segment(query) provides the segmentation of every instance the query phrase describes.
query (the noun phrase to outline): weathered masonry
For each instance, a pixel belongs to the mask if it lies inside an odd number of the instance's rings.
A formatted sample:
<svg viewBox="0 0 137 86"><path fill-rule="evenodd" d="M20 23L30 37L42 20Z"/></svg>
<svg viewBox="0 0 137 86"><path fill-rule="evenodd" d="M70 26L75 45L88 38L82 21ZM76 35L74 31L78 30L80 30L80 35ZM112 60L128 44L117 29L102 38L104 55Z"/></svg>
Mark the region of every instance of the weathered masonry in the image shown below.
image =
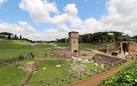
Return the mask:
<svg viewBox="0 0 137 86"><path fill-rule="evenodd" d="M72 31L68 33L69 35L69 49L72 55L74 53L79 53L78 44L79 33L75 31Z"/></svg>
<svg viewBox="0 0 137 86"><path fill-rule="evenodd" d="M137 56L137 43L136 42L132 42L124 41L122 42L118 42L112 45L109 45L102 48L105 52L106 50L107 55L114 56L121 58L124 58L128 56L129 58L129 56L132 57Z"/></svg>

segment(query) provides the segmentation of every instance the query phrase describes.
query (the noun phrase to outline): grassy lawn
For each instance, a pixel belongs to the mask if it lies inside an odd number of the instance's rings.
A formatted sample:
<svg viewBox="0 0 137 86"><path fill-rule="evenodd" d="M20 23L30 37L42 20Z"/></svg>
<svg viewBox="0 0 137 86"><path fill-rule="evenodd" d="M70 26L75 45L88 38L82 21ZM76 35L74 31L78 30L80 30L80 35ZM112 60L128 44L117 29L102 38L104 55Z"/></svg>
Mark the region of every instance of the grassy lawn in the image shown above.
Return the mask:
<svg viewBox="0 0 137 86"><path fill-rule="evenodd" d="M68 71L71 70L70 66L69 66L67 61L65 60L60 60L62 61L56 60L58 61L36 61L39 65L39 71L37 73L33 74L32 78L29 80L32 81L41 80L47 78L51 78L59 76L65 75L71 72ZM88 67L85 67L85 70L89 70L90 68L94 68L96 67L92 64L84 64ZM58 65L59 64L62 66L59 68L54 65ZM48 69L44 70L41 68L43 68L45 67Z"/></svg>
<svg viewBox="0 0 137 86"><path fill-rule="evenodd" d="M44 80L47 82L49 81L50 82L54 81L53 78L59 77L63 79L67 77L67 74L75 72L71 70L70 66L69 66L67 61L65 60L58 61L60 60L56 61L37 61L39 65L39 69L37 73L32 75L32 76L29 82L33 82L28 85L31 86L32 86L38 82L35 81ZM88 69L92 69L97 68L92 64L87 63L83 65L87 66L83 69L86 71L90 70ZM54 65L58 65L59 63L61 66L62 67L58 68ZM44 67L48 68L46 70L42 70L43 66ZM78 79L73 79L74 81L78 81ZM59 85L61 86L65 86L65 84L63 85ZM73 72L68 71L70 70ZM40 86L40 84L37 85ZM87 78L89 77L84 77ZM49 78L51 79L48 79Z"/></svg>
<svg viewBox="0 0 137 86"><path fill-rule="evenodd" d="M96 47L92 44L79 44L79 48L83 48L90 49L96 49Z"/></svg>
<svg viewBox="0 0 137 86"><path fill-rule="evenodd" d="M22 71L18 69L16 65L14 65L16 64L12 65L0 68L0 86L7 85L16 84L20 84L25 77L27 73L27 72Z"/></svg>
<svg viewBox="0 0 137 86"><path fill-rule="evenodd" d="M54 77L66 74L67 72L68 74L68 69L70 69L70 68L66 61L64 60L65 61L61 61L57 60L59 61L37 61L39 65L39 69L37 73L35 74L33 74L32 78L29 80L32 81L41 80L42 79ZM58 65L59 63L61 66L62 67L58 68L54 65ZM41 68L43 68L45 67L48 69L44 70Z"/></svg>
<svg viewBox="0 0 137 86"><path fill-rule="evenodd" d="M85 44L79 43L79 48L94 49L96 49L96 46L92 44L88 43L89 44ZM69 43L56 43L57 46L64 47L69 47Z"/></svg>
<svg viewBox="0 0 137 86"><path fill-rule="evenodd" d="M69 47L69 43L54 43L58 46L63 47Z"/></svg>
<svg viewBox="0 0 137 86"><path fill-rule="evenodd" d="M48 44L38 44L34 45L26 41L11 40L9 41L10 40L6 40L2 41L1 39L0 44L0 59L10 58L17 57L20 55L28 56L26 55L32 52L35 56L36 57L45 57L45 53L50 50L51 50L51 48L52 46Z"/></svg>
<svg viewBox="0 0 137 86"><path fill-rule="evenodd" d="M45 53L51 50L52 46L51 44L36 44L36 45L26 41L16 40L0 40L0 60L8 58L19 57L17 56L22 55L27 56L27 54L32 52L35 56L36 57L41 57L41 58L45 57ZM69 70L71 70L70 66L68 64L65 59L61 61L57 60L59 61L35 61L33 62L37 62L39 66L39 71L35 74L33 74L31 79L29 80L33 82L35 82L34 81L43 79L55 77L63 75L70 73ZM18 65L24 64L28 62L32 61L34 60L25 60L27 61L18 62L14 64L0 68L0 85L14 84L18 84L22 82L22 81L25 77L27 73L27 72L22 71L17 68ZM94 46L90 44L79 44L79 47L82 48L94 48ZM84 64L88 67L85 67L85 70L89 70L90 68L94 68L96 67L92 65L94 64ZM70 45L67 43L58 43L57 45L61 47L67 47ZM52 54L51 58L53 58L60 57L54 53L50 53ZM59 68L55 67L55 65L57 65L59 64L62 66ZM48 70L44 70L41 68L46 67L47 69Z"/></svg>
<svg viewBox="0 0 137 86"><path fill-rule="evenodd" d="M31 61L36 62L37 62L39 66L38 68L38 72L32 75L31 80L30 78L30 82L34 82L38 80L42 80L48 78L53 78L55 77L64 75L64 79L65 77L65 75L71 72L68 71L71 70L71 69L66 60L56 61L43 61L25 60L27 61L19 62L18 62L14 64L12 64L8 66L0 68L0 85L16 84L20 84L25 77L27 73L27 72L22 71L16 67L18 67L18 66L26 63ZM85 70L88 70L92 68L94 68L96 67L92 64L84 64L86 65ZM62 66L59 68L54 65L58 65L59 64ZM45 70L41 69L44 67L48 68Z"/></svg>

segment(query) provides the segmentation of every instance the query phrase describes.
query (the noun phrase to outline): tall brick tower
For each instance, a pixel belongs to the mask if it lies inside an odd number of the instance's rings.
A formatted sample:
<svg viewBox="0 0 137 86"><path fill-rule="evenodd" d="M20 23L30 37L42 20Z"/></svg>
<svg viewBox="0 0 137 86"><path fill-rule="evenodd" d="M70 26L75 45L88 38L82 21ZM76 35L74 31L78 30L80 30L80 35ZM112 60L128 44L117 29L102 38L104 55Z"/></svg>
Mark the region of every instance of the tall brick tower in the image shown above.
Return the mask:
<svg viewBox="0 0 137 86"><path fill-rule="evenodd" d="M78 53L79 52L78 49L78 44L79 32L73 31L72 31L68 33L69 35L69 49L72 54L74 53Z"/></svg>

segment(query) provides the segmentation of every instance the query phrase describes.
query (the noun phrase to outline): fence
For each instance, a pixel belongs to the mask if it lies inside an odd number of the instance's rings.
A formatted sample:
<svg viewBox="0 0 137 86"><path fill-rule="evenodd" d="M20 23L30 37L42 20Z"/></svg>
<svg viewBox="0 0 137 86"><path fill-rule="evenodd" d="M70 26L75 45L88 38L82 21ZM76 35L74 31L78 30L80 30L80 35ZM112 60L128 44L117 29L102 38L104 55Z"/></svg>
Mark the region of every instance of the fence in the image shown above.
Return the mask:
<svg viewBox="0 0 137 86"><path fill-rule="evenodd" d="M103 68L99 67L95 68L97 69L92 69L78 73L74 72L76 73L72 73L65 75L60 76L53 78L48 78L41 80L33 82L27 82L22 84L12 85L7 85L10 86L64 86L68 84L70 84L76 81L91 77L95 75L106 71L118 66L119 65L123 64L125 61L126 60L120 60L110 65Z"/></svg>

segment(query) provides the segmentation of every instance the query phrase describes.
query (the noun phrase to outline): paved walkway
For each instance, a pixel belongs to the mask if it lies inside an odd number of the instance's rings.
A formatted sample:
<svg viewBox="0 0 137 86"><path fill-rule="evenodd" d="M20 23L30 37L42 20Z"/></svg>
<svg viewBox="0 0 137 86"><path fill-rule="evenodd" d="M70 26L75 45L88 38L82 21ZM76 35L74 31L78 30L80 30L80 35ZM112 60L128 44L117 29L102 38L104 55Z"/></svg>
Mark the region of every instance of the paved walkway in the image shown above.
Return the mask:
<svg viewBox="0 0 137 86"><path fill-rule="evenodd" d="M128 65L128 64L132 62L132 61L128 62L127 62L123 64L116 68L114 68L110 70L103 73L97 75L85 80L82 80L78 82L68 85L69 86L97 86L97 84L101 82L101 81L106 79L111 76L112 76L119 71L124 67Z"/></svg>

